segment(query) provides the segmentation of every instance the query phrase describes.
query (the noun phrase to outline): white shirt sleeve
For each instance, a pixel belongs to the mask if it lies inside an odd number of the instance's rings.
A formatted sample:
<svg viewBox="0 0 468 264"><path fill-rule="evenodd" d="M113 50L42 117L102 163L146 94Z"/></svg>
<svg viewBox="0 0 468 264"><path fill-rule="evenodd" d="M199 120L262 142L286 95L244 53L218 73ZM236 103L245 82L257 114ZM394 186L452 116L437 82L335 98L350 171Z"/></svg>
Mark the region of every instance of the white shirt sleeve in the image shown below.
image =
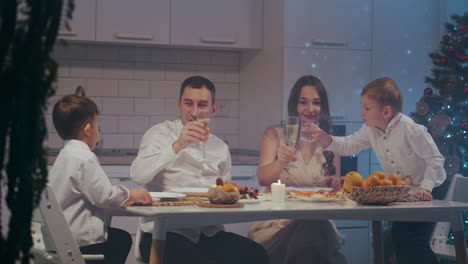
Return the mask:
<svg viewBox="0 0 468 264"><path fill-rule="evenodd" d="M421 126L412 126L413 131L407 133L408 141L411 146L411 148L419 157L425 161L426 166L423 179L420 184L420 188L426 189L430 191L435 187L433 186L438 186L443 183L446 178L446 173L444 167L445 158L443 156L439 151L435 143L425 127Z"/></svg>
<svg viewBox="0 0 468 264"><path fill-rule="evenodd" d="M326 150L335 152L341 155L346 156L353 155L363 150L370 148L371 144L366 126L364 124L360 130L349 136L344 137L340 137L332 136L332 142L326 149Z"/></svg>
<svg viewBox="0 0 468 264"><path fill-rule="evenodd" d="M175 140L170 132L165 130L163 126L156 126L146 132L142 139L137 157L131 164L130 172L132 180L136 183L142 185L151 182L156 175L176 158L178 154L174 152L172 145Z"/></svg>
<svg viewBox="0 0 468 264"><path fill-rule="evenodd" d="M130 193L128 189L121 185L112 185L96 158L92 158L81 164L80 170L84 173L76 174L84 179L77 179L77 183L79 186L79 190L92 205L101 208L118 208L128 200Z"/></svg>

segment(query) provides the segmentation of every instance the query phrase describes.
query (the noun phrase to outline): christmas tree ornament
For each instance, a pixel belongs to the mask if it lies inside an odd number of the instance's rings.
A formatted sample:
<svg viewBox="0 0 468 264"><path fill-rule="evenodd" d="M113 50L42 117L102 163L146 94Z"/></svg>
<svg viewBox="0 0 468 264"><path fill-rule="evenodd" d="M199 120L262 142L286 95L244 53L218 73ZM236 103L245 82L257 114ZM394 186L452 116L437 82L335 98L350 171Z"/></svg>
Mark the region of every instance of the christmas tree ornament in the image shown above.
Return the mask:
<svg viewBox="0 0 468 264"><path fill-rule="evenodd" d="M460 129L464 131L468 131L468 122L465 121L460 124Z"/></svg>
<svg viewBox="0 0 468 264"><path fill-rule="evenodd" d="M429 109L429 108L428 104L422 101L419 101L416 105L416 112L420 115L426 115Z"/></svg>
<svg viewBox="0 0 468 264"><path fill-rule="evenodd" d="M429 122L429 126L431 127L430 132L435 135L439 135L443 134L446 130L447 126L452 122L451 118L443 111L439 111L436 115L435 114Z"/></svg>
<svg viewBox="0 0 468 264"><path fill-rule="evenodd" d="M464 87L463 91L465 95L468 95L468 86Z"/></svg>
<svg viewBox="0 0 468 264"><path fill-rule="evenodd" d="M456 50L453 48L448 48L447 51L448 53L452 53Z"/></svg>
<svg viewBox="0 0 468 264"><path fill-rule="evenodd" d="M450 36L447 34L445 34L442 39L445 41L449 41L450 40Z"/></svg>
<svg viewBox="0 0 468 264"><path fill-rule="evenodd" d="M433 90L431 88L427 88L424 90L424 94L428 96L431 96L433 94Z"/></svg>
<svg viewBox="0 0 468 264"><path fill-rule="evenodd" d="M447 63L447 58L443 57L439 59L439 64L444 65Z"/></svg>

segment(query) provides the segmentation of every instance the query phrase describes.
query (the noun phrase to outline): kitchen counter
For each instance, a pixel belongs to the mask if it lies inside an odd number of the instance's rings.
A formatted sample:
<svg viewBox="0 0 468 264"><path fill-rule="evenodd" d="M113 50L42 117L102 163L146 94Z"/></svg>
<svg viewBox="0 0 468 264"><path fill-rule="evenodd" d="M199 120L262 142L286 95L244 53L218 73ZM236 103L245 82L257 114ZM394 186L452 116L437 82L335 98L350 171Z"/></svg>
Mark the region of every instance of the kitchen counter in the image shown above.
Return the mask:
<svg viewBox="0 0 468 264"><path fill-rule="evenodd" d="M101 165L129 165L132 163L136 156L135 154L119 154L122 152L110 151L104 151L96 153ZM231 155L232 165L257 165L259 157L258 151L247 150L237 149L231 149ZM51 153L48 157L48 164L51 165L53 164L56 158L58 151ZM124 152L127 153L132 153L130 152ZM113 155L108 155L113 153Z"/></svg>

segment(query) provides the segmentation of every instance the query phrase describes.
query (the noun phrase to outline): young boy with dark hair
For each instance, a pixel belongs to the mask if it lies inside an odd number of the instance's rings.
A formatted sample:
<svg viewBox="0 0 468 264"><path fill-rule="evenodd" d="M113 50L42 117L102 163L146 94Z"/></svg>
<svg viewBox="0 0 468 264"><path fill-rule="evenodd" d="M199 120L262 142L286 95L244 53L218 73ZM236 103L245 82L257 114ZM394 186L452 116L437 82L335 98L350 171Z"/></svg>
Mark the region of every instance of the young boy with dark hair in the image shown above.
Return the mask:
<svg viewBox="0 0 468 264"><path fill-rule="evenodd" d="M124 264L132 244L131 236L125 231L110 227L110 216L104 209L120 208L126 202L133 202L150 203L152 198L145 188L129 190L121 185L112 186L107 176L100 165L96 155L91 151L95 148L100 136L99 126L100 122L99 112L95 103L87 97L74 95L67 95L59 100L53 107L53 123L60 137L66 141L49 173L49 183L54 190L58 201L62 208L73 235L83 254L103 254L105 259L101 263Z"/></svg>

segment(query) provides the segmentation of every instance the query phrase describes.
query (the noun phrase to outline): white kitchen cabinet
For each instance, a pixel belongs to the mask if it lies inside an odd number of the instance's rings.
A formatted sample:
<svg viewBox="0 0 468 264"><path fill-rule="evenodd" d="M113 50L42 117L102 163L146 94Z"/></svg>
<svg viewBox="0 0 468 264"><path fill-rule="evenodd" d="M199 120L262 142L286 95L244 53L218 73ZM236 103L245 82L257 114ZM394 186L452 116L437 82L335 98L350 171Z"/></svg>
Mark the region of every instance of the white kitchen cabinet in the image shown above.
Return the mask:
<svg viewBox="0 0 468 264"><path fill-rule="evenodd" d="M371 30L372 8L372 0L357 0L353 1L345 0L295 0L293 1L285 1L284 23L284 38L286 47L302 47L307 46L329 48L338 48L367 50L371 50Z"/></svg>
<svg viewBox="0 0 468 264"><path fill-rule="evenodd" d="M306 74L311 74L321 79L327 91L331 115L339 119L349 121L361 121L360 112L360 93L365 84L369 82L371 77L371 51L349 50L343 50L318 48L284 48L283 109L287 108L287 101L292 87L297 79Z"/></svg>
<svg viewBox="0 0 468 264"><path fill-rule="evenodd" d="M68 40L87 41L91 41L95 40L96 26L96 15L95 10L96 4L96 0L79 0L74 2L75 6L73 13L73 18L69 21L70 30L66 29L63 18L58 35L58 38ZM65 1L64 6L64 12L66 9L67 1ZM65 17L66 13L61 16Z"/></svg>
<svg viewBox="0 0 468 264"><path fill-rule="evenodd" d="M189 1L183 0L171 0L171 32L170 43L173 45L239 48L261 48L262 44L262 12L263 0L193 0Z"/></svg>
<svg viewBox="0 0 468 264"><path fill-rule="evenodd" d="M135 0L131 1L123 0L98 0L96 7L96 41L140 44L169 44L170 0Z"/></svg>

